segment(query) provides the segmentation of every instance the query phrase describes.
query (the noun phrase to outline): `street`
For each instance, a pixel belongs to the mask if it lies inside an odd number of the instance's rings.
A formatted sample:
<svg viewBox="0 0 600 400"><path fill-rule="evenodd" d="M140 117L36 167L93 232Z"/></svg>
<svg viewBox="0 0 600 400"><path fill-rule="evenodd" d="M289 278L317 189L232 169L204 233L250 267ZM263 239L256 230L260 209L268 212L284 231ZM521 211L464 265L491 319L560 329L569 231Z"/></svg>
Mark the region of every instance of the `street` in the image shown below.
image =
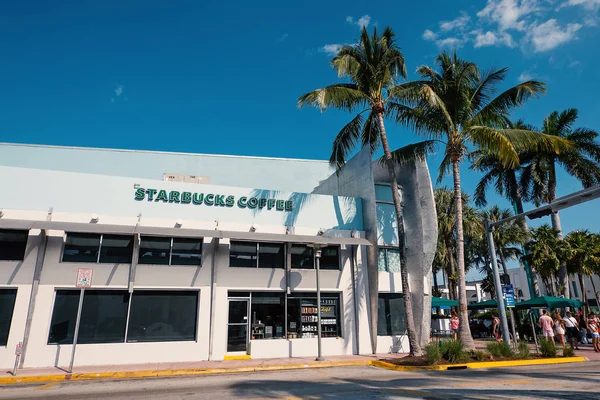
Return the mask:
<svg viewBox="0 0 600 400"><path fill-rule="evenodd" d="M589 362L577 364L482 370L407 372L392 371L369 367L349 367L203 376L184 378L160 378L139 380L72 382L0 387L0 399L49 399L72 400L79 399L92 400L109 398L113 400L130 399L161 399L165 400L186 399L284 399L288 400L307 399L496 399L504 398L517 399L544 399L567 398L580 400L585 399L600 399L600 362Z"/></svg>

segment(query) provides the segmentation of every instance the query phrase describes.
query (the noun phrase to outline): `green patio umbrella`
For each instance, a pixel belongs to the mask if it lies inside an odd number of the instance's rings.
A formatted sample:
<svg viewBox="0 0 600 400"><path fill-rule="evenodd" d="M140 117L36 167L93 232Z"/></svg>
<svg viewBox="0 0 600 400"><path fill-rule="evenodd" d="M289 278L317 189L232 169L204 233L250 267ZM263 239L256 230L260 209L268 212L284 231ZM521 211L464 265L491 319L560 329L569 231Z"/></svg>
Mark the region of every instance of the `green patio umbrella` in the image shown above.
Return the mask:
<svg viewBox="0 0 600 400"><path fill-rule="evenodd" d="M477 303L469 304L468 307L469 310L475 310L490 309L494 309L498 307L498 302L494 299L490 299L492 300L489 300Z"/></svg>
<svg viewBox="0 0 600 400"><path fill-rule="evenodd" d="M448 306L450 307L454 306L458 306L458 301L433 296L432 299L432 307L439 307Z"/></svg>
<svg viewBox="0 0 600 400"><path fill-rule="evenodd" d="M545 296L541 296L525 301L516 303L515 308L520 309L545 308L550 310L558 308L573 307L580 307L584 304L578 300L574 300L566 298L559 297Z"/></svg>

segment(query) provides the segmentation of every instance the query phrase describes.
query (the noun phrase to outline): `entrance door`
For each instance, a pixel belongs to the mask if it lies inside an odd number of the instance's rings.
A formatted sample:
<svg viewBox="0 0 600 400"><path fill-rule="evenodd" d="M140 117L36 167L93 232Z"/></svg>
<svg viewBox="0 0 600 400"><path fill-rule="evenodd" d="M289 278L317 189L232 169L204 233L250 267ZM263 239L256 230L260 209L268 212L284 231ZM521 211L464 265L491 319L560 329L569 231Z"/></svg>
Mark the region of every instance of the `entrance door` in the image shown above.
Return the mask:
<svg viewBox="0 0 600 400"><path fill-rule="evenodd" d="M243 299L229 299L228 333L227 344L227 352L247 352L248 338L248 328L249 300Z"/></svg>

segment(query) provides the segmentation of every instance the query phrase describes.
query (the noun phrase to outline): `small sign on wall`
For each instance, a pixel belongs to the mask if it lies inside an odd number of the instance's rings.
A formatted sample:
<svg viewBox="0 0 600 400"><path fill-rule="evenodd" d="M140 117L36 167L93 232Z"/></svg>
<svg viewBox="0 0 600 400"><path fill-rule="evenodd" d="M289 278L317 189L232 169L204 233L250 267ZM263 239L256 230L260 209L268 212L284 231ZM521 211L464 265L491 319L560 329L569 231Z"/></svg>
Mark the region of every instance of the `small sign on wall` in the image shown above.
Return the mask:
<svg viewBox="0 0 600 400"><path fill-rule="evenodd" d="M93 269L89 268L79 268L77 274L76 288L91 288L92 285Z"/></svg>

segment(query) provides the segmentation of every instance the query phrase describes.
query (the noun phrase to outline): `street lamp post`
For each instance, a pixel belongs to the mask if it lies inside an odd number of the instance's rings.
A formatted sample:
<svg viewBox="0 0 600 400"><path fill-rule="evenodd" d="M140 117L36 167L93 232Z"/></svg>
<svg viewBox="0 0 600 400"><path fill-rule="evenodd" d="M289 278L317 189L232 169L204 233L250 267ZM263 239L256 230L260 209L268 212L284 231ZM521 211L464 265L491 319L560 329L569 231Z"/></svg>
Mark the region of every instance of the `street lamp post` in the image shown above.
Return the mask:
<svg viewBox="0 0 600 400"><path fill-rule="evenodd" d="M317 244L308 245L314 249L314 253L316 270L316 278L317 300L317 325L318 353L316 361L325 361L322 355L322 342L321 338L322 334L321 319L321 302L320 279L320 260L322 253L321 246Z"/></svg>
<svg viewBox="0 0 600 400"><path fill-rule="evenodd" d="M496 293L496 297L498 305L498 309L500 316L502 334L505 342L510 345L510 339L508 326L505 307L499 272L496 256L496 252L493 237L493 228L490 224L490 220L486 220L485 223L489 248L489 256L491 261L492 267L494 284Z"/></svg>

